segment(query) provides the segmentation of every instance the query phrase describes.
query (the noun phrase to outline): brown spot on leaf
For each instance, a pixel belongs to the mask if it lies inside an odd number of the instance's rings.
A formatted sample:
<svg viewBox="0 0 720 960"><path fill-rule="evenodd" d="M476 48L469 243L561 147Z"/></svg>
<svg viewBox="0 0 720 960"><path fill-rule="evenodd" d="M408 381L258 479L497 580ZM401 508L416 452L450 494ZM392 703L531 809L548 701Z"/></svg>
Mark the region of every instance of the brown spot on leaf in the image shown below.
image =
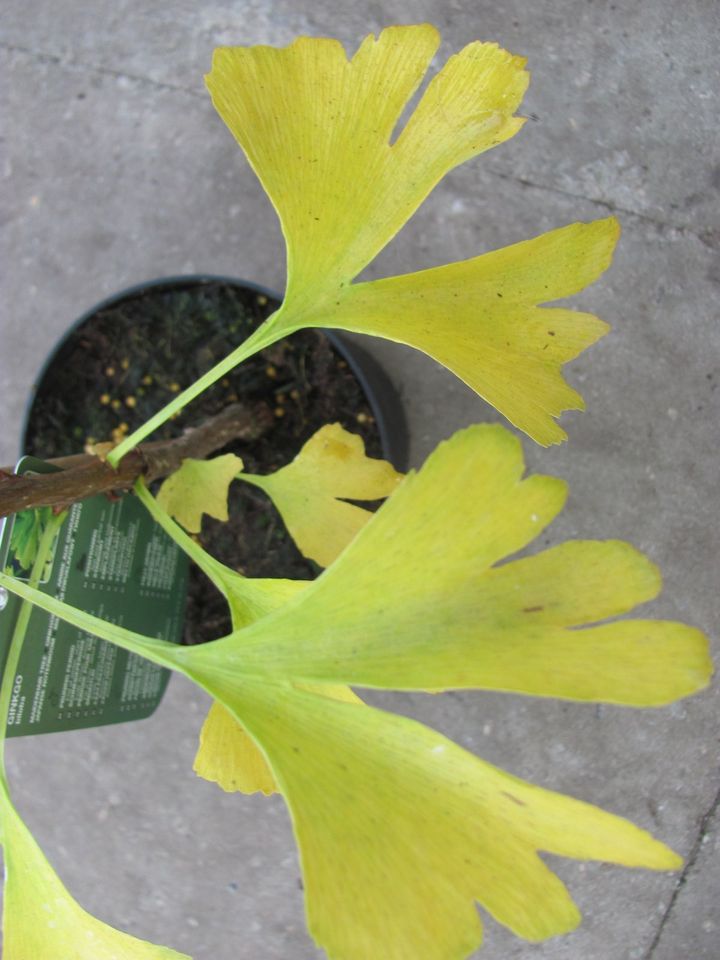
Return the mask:
<svg viewBox="0 0 720 960"><path fill-rule="evenodd" d="M523 807L527 805L525 802L514 795L506 791L501 791L502 795L503 795L516 804Z"/></svg>
<svg viewBox="0 0 720 960"><path fill-rule="evenodd" d="M541 605L534 606L528 607L523 608L523 612L528 613L540 612L545 608Z"/></svg>

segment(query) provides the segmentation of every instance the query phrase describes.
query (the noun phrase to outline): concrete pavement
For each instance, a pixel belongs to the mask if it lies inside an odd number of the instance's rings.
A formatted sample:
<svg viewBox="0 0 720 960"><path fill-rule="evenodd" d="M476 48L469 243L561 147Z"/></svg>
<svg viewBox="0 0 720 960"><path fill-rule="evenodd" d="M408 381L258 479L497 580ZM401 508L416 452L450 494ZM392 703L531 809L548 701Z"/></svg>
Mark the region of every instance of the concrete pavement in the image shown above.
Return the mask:
<svg viewBox="0 0 720 960"><path fill-rule="evenodd" d="M569 505L549 533L553 543L571 536L628 539L650 555L665 572L665 591L647 615L687 620L717 637L720 380L718 305L720 225L720 154L716 129L718 7L712 0L611 2L600 0L341 2L138 0L6 0L0 19L4 129L0 378L4 407L0 464L14 459L25 398L49 345L89 306L119 288L157 276L201 271L237 275L282 290L285 266L280 232L269 203L203 90L213 47L230 43L286 43L299 33L337 36L352 50L363 35L390 23L429 20L442 29L443 57L473 39L490 39L528 57L533 80L522 111L533 118L517 138L451 173L368 272L385 276L474 255L572 221L617 214L624 231L613 269L572 303L610 321L615 331L567 370L587 400L588 412L564 416L569 443L546 451L524 442L529 467L565 477L572 487ZM207 698L176 677L159 712L150 722L15 741L10 746L10 768L19 807L69 888L88 910L126 930L190 953L197 960L309 960L320 955L305 933L295 846L282 800L228 796L192 775L191 765ZM484 960L716 960L720 953L718 696L716 688L669 708L644 712L477 693L437 698L403 695L375 699L417 717L517 775L597 803L645 826L688 858L682 875L648 873L552 859L586 918L578 933L537 946L520 942L485 916ZM459 426L498 417L450 374L409 349L369 340L363 342L383 363L407 403L414 464Z"/></svg>

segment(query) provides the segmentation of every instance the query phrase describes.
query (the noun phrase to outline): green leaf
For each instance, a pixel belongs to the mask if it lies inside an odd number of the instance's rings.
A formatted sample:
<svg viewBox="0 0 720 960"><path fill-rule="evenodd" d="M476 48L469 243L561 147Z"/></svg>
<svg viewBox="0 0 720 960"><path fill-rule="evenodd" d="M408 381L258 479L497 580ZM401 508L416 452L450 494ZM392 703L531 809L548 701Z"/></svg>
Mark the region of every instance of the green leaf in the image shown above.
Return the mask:
<svg viewBox="0 0 720 960"><path fill-rule="evenodd" d="M44 531L52 515L49 507L40 508L21 511L13 519L10 542L10 551L13 559L20 571L28 571L32 568L40 543Z"/></svg>

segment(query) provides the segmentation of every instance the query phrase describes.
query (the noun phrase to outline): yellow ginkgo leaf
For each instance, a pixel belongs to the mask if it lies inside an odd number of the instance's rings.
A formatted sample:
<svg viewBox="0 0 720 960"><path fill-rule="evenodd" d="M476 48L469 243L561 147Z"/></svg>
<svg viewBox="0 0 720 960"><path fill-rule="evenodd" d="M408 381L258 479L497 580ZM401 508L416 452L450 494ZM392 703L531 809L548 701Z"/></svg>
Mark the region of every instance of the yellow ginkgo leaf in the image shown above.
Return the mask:
<svg viewBox="0 0 720 960"><path fill-rule="evenodd" d="M277 791L275 780L264 756L253 740L234 716L221 703L214 701L200 734L200 744L194 763L194 771L204 779L217 783L225 792L241 792L247 794L259 792L269 795ZM348 687L324 685L316 687L306 687L322 695L350 703L363 703Z"/></svg>
<svg viewBox="0 0 720 960"><path fill-rule="evenodd" d="M279 607L307 585L309 581L291 580L276 578L247 578L210 555L173 520L167 511L149 491L141 477L134 486L135 493L154 519L181 548L226 598L230 611L234 630L238 630Z"/></svg>
<svg viewBox="0 0 720 960"><path fill-rule="evenodd" d="M193 769L202 778L217 783L228 792L237 791L248 793L262 792L267 795L275 792L274 780L260 751L238 722L219 703L213 702L202 727ZM239 630L281 606L307 585L305 581L244 577L205 554L203 567L226 597L230 611L234 630ZM196 544L190 555L196 558L201 550Z"/></svg>
<svg viewBox="0 0 720 960"><path fill-rule="evenodd" d="M227 498L229 485L242 467L242 460L233 454L227 454L208 460L185 459L180 468L163 482L156 500L165 511L176 519L184 528L193 533L200 533L203 513L222 521L228 520Z"/></svg>
<svg viewBox="0 0 720 960"><path fill-rule="evenodd" d="M0 572L0 585L82 629L189 676L223 706L252 741L289 806L300 847L311 931L335 960L407 960L460 960L479 944L480 928L473 900L522 937L538 940L573 928L580 916L563 885L538 857L538 851L656 869L675 869L681 861L674 853L632 824L578 801L558 796L497 770L420 725L338 697L337 684L403 689L478 687L640 705L662 703L700 689L711 675L706 640L698 631L681 624L634 620L605 621L656 595L660 584L656 568L625 544L572 542L533 556L500 563L531 542L562 508L566 486L552 477L526 477L519 440L499 426L466 429L435 450L419 473L410 475L327 571L272 608L271 589L252 600L268 611L253 621L253 609L242 607L243 627L212 643L182 648L89 615Z"/></svg>
<svg viewBox="0 0 720 960"><path fill-rule="evenodd" d="M188 956L167 948L137 939L98 920L83 910L68 893L9 800L4 788L0 786L0 827L5 865L5 881L3 911L3 957L7 960L191 960Z"/></svg>
<svg viewBox="0 0 720 960"><path fill-rule="evenodd" d="M402 342L424 351L449 368L532 438L545 445L566 440L565 431L553 420L566 410L583 409L583 398L563 380L560 368L603 335L609 327L592 315L559 308L539 310L538 305L577 293L607 269L620 230L615 218L569 226L489 254L421 272L368 283L352 283L359 272L391 238L436 183L450 168L515 133L523 121L513 115L528 83L523 61L492 44L471 43L435 76L395 143L389 143L399 114L420 81L438 44L437 31L428 25L390 28L366 39L350 62L337 41L300 38L287 48L223 48L217 51L207 82L217 108L245 151L279 212L288 248L288 284L284 304L257 335L265 343L310 325L350 330Z"/></svg>
<svg viewBox="0 0 720 960"><path fill-rule="evenodd" d="M237 720L216 700L211 706L200 733L199 744L193 766L195 773L204 779L216 783L227 792L239 791L248 794L259 792L269 795L276 791L274 779L261 752ZM306 582L302 581L245 578L209 557L211 569L217 584L224 592L231 612L233 627L237 630L250 624L283 604L306 586Z"/></svg>
<svg viewBox="0 0 720 960"><path fill-rule="evenodd" d="M471 42L434 75L404 123L403 113L424 79L441 39L431 24L390 27L365 38L350 60L337 39L300 37L287 47L225 47L217 49L206 81L213 103L246 155L279 214L287 248L287 284L283 304L249 338L108 455L114 465L148 433L245 358L300 329L318 326L356 330L413 345L444 363L524 431L544 445L561 441L566 435L552 420L566 409L582 409L582 398L562 380L559 367L600 337L607 327L594 317L565 310L538 311L536 306L583 288L607 267L618 224L578 225L479 258L407 276L354 285L356 278L400 229L444 175L454 167L512 137L525 121L516 114L529 80L524 59L488 42Z"/></svg>
<svg viewBox="0 0 720 960"><path fill-rule="evenodd" d="M299 845L310 930L332 960L400 960L421 955L425 960L462 960L481 942L481 926L472 901L478 901L495 919L526 939L539 940L573 929L581 918L565 887L538 856L538 851L660 870L678 869L682 861L673 851L627 821L582 802L536 787L479 760L442 736L413 721L333 697L329 687L322 696L293 681L286 662L278 664L273 676L264 675L256 660L235 660L226 645L225 656L214 656L226 641L185 648L138 634L74 608L0 572L0 583L51 613L134 652L183 672L218 700L255 740L289 806ZM242 642L244 630L228 639Z"/></svg>
<svg viewBox="0 0 720 960"><path fill-rule="evenodd" d="M201 778L217 783L227 792L237 791L248 794L259 792L268 795L276 791L274 780L262 753L237 720L216 700L212 705L202 727L193 769ZM254 622L281 606L307 586L307 582L276 579L246 578L229 569L218 561L206 555L202 565L226 596L231 613L234 630L238 630ZM352 702L361 702L349 688L338 685L322 687L328 694ZM142 499L159 519L157 507L148 502L149 495L146 490ZM198 545L192 545L191 555L198 558Z"/></svg>
<svg viewBox="0 0 720 960"><path fill-rule="evenodd" d="M469 955L481 942L481 925L473 901L478 901L495 919L526 939L539 940L572 930L581 917L564 885L539 858L538 851L662 870L676 869L683 862L670 849L627 821L585 803L536 787L489 765L433 731L413 721L368 707L342 703L288 685L205 676L204 681L221 685L223 700L246 724L261 745L290 810L300 851L309 929L332 960L408 960L458 960Z"/></svg>
<svg viewBox="0 0 720 960"><path fill-rule="evenodd" d="M465 261L389 279L351 285L337 303L316 314L315 324L375 335L414 346L445 365L528 435L543 445L561 442L567 435L554 420L565 410L584 408L582 397L562 379L561 367L606 333L609 326L590 314L560 308L542 309L537 305L575 294L593 281L608 267L619 233L619 224L614 217L589 223L575 223L532 239Z"/></svg>
<svg viewBox="0 0 720 960"><path fill-rule="evenodd" d="M239 722L220 703L214 701L201 729L199 746L193 765L196 774L206 780L217 783L226 792L241 792L247 794L258 792L269 795L277 791L273 776L261 752Z"/></svg>
<svg viewBox="0 0 720 960"><path fill-rule="evenodd" d="M283 304L248 339L111 452L108 459L114 465L150 431L243 360L299 329L318 326L355 330L406 343L430 354L448 367L542 445L562 441L566 433L552 420L565 410L584 408L582 398L561 379L560 367L600 337L608 328L595 317L562 309L539 311L536 306L584 288L606 268L619 229L614 221L575 225L485 256L416 274L356 285L353 281L399 230L447 171L515 135L525 120L515 115L529 82L524 60L489 42L470 42L434 75L403 125L401 117L427 73L441 39L432 25L392 26L366 38L350 60L338 40L302 36L286 47L225 47L217 49L206 81L213 103L246 155L279 214L287 248L287 284Z"/></svg>
<svg viewBox="0 0 720 960"><path fill-rule="evenodd" d="M329 296L353 279L393 237L443 176L455 166L514 135L524 121L513 116L528 85L523 58L513 56L493 43L471 43L451 59L432 80L403 130L394 135L401 113L421 82L441 41L437 30L429 24L390 27L366 38L350 61L337 40L300 37L282 50L266 46L221 48L214 52L212 70L206 80L214 105L239 142L277 210L288 247L288 302L314 310L318 294Z"/></svg>
<svg viewBox="0 0 720 960"><path fill-rule="evenodd" d="M532 541L563 507L566 485L553 477L533 476L522 480L524 466L520 442L502 427L485 425L467 428L436 449L417 476L411 474L328 571L289 602L234 637L225 638L197 653L241 669L311 683L321 681L393 689L487 688L537 695L645 706L660 705L697 691L707 684L712 670L706 638L700 631L680 623L631 619L586 626L627 611L658 594L661 582L656 567L627 543L574 541L521 560L493 566Z"/></svg>
<svg viewBox="0 0 720 960"><path fill-rule="evenodd" d="M213 702L200 732L200 741L193 768L198 775L219 785L228 792L238 791L249 794L259 792L269 795L276 790L272 775L261 752L239 723L219 703ZM136 493L154 517L197 563L227 598L234 630L239 630L281 606L307 586L305 581L244 577L210 556L175 525L164 509L151 495L142 482L136 486ZM361 702L348 687L323 687L339 699Z"/></svg>
<svg viewBox="0 0 720 960"><path fill-rule="evenodd" d="M231 614L233 629L237 631L276 609L307 585L304 581L244 577L207 553L175 523L161 504L151 494L141 478L135 485L135 493L153 517L198 566L225 597ZM199 747L194 762L194 771L206 780L219 783L226 791L239 790L246 793L262 792L268 794L275 792L274 780L260 751L238 722L219 703L213 702L201 731Z"/></svg>
<svg viewBox="0 0 720 960"><path fill-rule="evenodd" d="M325 425L306 443L293 461L271 475L261 476L242 473L238 478L261 488L271 497L301 552L322 566L329 566L372 516L370 512L340 499L375 500L390 495L402 478L387 461L366 457L362 438L345 430L339 424Z"/></svg>

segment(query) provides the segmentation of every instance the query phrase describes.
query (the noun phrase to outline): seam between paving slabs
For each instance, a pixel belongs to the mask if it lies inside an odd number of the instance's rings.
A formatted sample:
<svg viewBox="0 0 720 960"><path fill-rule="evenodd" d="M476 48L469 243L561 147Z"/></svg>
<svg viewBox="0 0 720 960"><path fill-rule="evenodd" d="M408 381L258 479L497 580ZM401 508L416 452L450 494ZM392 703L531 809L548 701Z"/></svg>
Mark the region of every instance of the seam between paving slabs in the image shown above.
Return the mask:
<svg viewBox="0 0 720 960"><path fill-rule="evenodd" d="M720 806L720 790L710 807L701 819L698 833L681 875L677 881L668 905L661 919L654 937L642 960L651 960L661 940L664 929L672 914L680 893L685 887L699 855L704 839L708 834L711 821Z"/></svg>
<svg viewBox="0 0 720 960"><path fill-rule="evenodd" d="M705 245L713 249L720 245L720 238L711 228L699 232L684 224L678 224L650 216L631 209L622 207L608 200L588 196L551 185L537 183L525 178L488 168L487 172L493 176L525 186L557 194L574 199L589 202L602 207L612 212L636 218L664 229L674 230L682 234L691 236L699 240Z"/></svg>
<svg viewBox="0 0 720 960"><path fill-rule="evenodd" d="M486 168L488 173L498 178L518 183L524 186L546 191L597 205L612 212L634 217L662 228L674 230L698 239L705 245L714 249L720 244L720 239L712 229L699 232L684 224L678 224L635 211L631 209L621 207L610 201L573 192L552 185L537 183L528 179L500 172L491 168ZM20 45L0 42L0 49L12 53L19 53L42 62L83 70L100 75L129 81L168 91L180 92L203 101L207 99L206 92L110 68L101 67L78 60L47 52L34 50Z"/></svg>
<svg viewBox="0 0 720 960"><path fill-rule="evenodd" d="M171 83L155 80L151 78L105 67L101 67L68 57L42 51L38 51L19 45L0 42L0 49L10 53L19 53L40 62L77 69L116 79L121 79L167 91L180 92L201 100L206 101L207 95L204 89L194 89Z"/></svg>

